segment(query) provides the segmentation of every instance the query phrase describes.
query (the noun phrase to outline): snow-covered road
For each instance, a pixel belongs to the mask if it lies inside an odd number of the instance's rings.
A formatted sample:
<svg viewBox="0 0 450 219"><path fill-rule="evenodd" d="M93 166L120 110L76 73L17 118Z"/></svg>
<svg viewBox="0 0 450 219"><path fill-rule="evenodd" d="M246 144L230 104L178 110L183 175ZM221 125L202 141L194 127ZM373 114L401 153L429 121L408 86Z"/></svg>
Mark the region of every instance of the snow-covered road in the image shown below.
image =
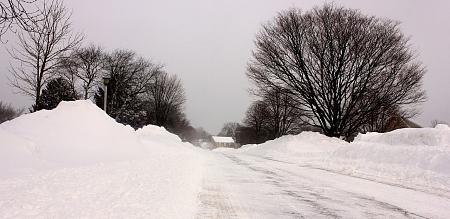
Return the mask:
<svg viewBox="0 0 450 219"><path fill-rule="evenodd" d="M450 127L441 124L434 128L402 129L386 133L370 133L358 135L351 143L312 132L303 132L297 135L289 135L257 145L245 145L238 149L220 148L210 151L197 148L162 128L150 125L136 130L118 123L91 102L87 101L62 102L55 110L44 110L21 116L13 120L0 124L0 218L208 218L433 218L450 218Z"/></svg>
<svg viewBox="0 0 450 219"><path fill-rule="evenodd" d="M396 185L391 185L314 168L272 159L267 157L260 157L234 153L217 153L212 155L207 164L207 170L203 179L202 190L199 197L201 203L197 218L448 218L450 214L450 198L439 194L432 194Z"/></svg>

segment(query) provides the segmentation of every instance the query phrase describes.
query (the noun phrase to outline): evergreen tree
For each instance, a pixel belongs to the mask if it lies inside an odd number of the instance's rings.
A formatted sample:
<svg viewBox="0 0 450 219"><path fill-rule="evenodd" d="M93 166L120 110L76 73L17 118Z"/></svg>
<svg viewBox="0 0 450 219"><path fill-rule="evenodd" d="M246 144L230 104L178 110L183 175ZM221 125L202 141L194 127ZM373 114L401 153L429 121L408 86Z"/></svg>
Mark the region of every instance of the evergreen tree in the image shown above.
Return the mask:
<svg viewBox="0 0 450 219"><path fill-rule="evenodd" d="M76 100L76 95L73 91L69 82L65 78L57 77L59 78L52 79L46 86L42 92L41 98L37 106L35 105L32 107L36 110L45 109L49 110L54 108L62 101L72 101Z"/></svg>

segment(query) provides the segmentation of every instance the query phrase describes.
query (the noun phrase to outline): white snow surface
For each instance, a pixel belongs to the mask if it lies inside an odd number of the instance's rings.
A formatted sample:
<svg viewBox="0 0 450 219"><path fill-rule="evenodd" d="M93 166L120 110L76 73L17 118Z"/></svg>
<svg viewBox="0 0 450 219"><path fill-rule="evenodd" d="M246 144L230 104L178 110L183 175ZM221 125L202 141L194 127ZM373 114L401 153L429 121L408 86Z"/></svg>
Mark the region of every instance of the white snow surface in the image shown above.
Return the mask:
<svg viewBox="0 0 450 219"><path fill-rule="evenodd" d="M312 167L294 163L241 153L233 153L229 150L225 152L217 152L215 158L210 160L207 165L206 176L203 182L203 189L200 196L201 204L198 218L259 218L263 219L282 218L373 218L447 218L450 213L450 198L440 194L429 193L399 185L388 184Z"/></svg>
<svg viewBox="0 0 450 219"><path fill-rule="evenodd" d="M364 178L421 189L430 192L450 194L450 128L445 125L440 125L434 128L408 129L401 129L386 133L370 133L358 135L354 141L350 143L336 138L330 138L315 132L304 132L295 136L286 136L258 145L245 145L237 150L228 149L227 153L240 153L272 159L285 161L315 168L327 170Z"/></svg>
<svg viewBox="0 0 450 219"><path fill-rule="evenodd" d="M147 126L136 131L130 127L117 123L91 102L87 101L62 102L53 110L45 110L25 115L0 125L0 218L194 218L196 211L197 195L201 185L203 153L188 143L184 143L176 136L159 127Z"/></svg>
<svg viewBox="0 0 450 219"><path fill-rule="evenodd" d="M373 143L389 145L396 146L410 146L414 145L423 146L437 146L450 147L450 128L446 125L442 124L438 124L435 128L408 128L395 130L387 133L373 133L361 134L357 136L354 142L363 143Z"/></svg>
<svg viewBox="0 0 450 219"><path fill-rule="evenodd" d="M148 126L136 130L118 123L89 101L61 102L56 109L28 114L7 122L0 124L0 218L296 218L300 217L387 218L409 217L445 218L449 215L450 191L450 128L442 124L434 128L412 129L402 129L387 133L374 133L360 134L352 143L311 132L304 132L298 135L285 136L259 145L245 145L239 149L219 148L209 152L183 142L175 135L160 127Z"/></svg>
<svg viewBox="0 0 450 219"><path fill-rule="evenodd" d="M19 138L27 140L33 145L29 150L36 158L64 167L85 165L102 162L126 160L143 156L144 152L148 150L139 140L136 136L133 128L117 123L91 102L87 101L62 102L53 110L42 110L35 113L27 114L13 120L4 123L0 125L2 129L8 131Z"/></svg>

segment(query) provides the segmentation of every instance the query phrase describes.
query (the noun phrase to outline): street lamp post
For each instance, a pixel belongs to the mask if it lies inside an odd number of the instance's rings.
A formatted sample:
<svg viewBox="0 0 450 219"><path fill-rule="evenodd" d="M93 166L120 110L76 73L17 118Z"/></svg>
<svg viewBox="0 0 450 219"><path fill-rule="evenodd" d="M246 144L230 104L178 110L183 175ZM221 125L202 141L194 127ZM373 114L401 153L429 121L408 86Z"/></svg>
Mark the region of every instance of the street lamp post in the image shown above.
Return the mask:
<svg viewBox="0 0 450 219"><path fill-rule="evenodd" d="M107 112L107 90L108 84L110 80L110 78L108 77L103 77L104 89L105 93L104 91L104 110L106 114Z"/></svg>

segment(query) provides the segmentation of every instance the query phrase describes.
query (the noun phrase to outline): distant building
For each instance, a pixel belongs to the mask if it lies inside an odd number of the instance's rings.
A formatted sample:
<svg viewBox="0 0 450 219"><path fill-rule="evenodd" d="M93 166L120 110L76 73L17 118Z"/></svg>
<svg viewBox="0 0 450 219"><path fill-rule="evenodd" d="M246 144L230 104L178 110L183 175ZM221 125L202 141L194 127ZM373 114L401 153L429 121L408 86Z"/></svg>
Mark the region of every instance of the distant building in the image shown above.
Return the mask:
<svg viewBox="0 0 450 219"><path fill-rule="evenodd" d="M410 120L400 116L394 116L396 117L391 117L388 121L383 131L383 132L387 132L392 131L397 129L406 128L421 128L421 126L415 123Z"/></svg>
<svg viewBox="0 0 450 219"><path fill-rule="evenodd" d="M212 136L212 137L214 146L217 148L217 147L221 147L236 148L239 146L237 145L232 137Z"/></svg>

